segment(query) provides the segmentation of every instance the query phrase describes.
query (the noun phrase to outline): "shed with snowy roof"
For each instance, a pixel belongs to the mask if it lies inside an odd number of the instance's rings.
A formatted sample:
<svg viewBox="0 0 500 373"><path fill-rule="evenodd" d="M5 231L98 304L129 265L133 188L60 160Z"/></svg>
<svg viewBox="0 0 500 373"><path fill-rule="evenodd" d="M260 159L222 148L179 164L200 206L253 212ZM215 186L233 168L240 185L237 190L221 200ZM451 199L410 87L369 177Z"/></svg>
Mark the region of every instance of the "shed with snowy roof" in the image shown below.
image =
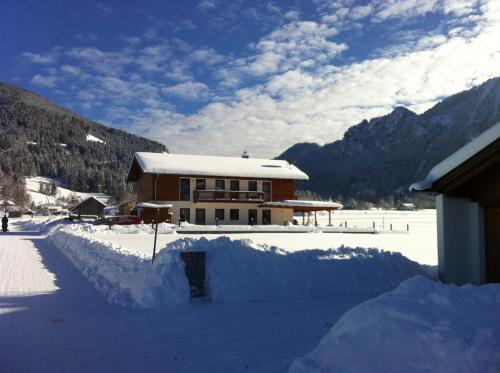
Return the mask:
<svg viewBox="0 0 500 373"><path fill-rule="evenodd" d="M79 217L102 216L104 215L104 208L108 205L104 201L94 196L91 196L81 202L70 210L70 213Z"/></svg>
<svg viewBox="0 0 500 373"><path fill-rule="evenodd" d="M498 123L464 146L433 168L425 179L410 186L411 191L431 191L439 193L436 198L437 214L439 276L443 281L459 284L471 283L478 284L493 282L500 282L500 123Z"/></svg>

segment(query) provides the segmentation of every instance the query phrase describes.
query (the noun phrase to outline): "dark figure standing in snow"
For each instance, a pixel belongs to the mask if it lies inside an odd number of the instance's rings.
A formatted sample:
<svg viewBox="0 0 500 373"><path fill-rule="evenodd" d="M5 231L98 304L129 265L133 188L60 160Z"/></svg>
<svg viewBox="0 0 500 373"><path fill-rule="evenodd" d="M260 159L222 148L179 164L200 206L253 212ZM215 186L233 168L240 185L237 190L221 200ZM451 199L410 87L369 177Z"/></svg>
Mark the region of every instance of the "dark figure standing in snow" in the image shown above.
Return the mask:
<svg viewBox="0 0 500 373"><path fill-rule="evenodd" d="M8 218L5 214L4 217L2 219L2 232L7 232L8 230Z"/></svg>

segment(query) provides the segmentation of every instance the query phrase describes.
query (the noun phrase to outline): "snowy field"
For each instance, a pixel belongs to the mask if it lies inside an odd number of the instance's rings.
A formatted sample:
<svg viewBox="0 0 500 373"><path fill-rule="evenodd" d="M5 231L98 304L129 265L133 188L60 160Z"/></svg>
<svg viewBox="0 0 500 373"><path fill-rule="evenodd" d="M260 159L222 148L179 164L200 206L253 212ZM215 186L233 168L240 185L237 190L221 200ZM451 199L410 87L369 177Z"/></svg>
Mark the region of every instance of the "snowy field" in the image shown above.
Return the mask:
<svg viewBox="0 0 500 373"><path fill-rule="evenodd" d="M158 248L163 248L169 243L183 237L215 239L221 236L227 236L233 239L249 239L256 244L274 246L290 251L309 249L321 249L336 248L342 246L354 247L377 248L389 251L399 252L410 259L426 265L437 265L437 244L436 215L435 210L409 211L394 211L382 210L368 211L346 210L337 212L333 215L332 225L336 226L343 225L347 222L347 227L372 228L374 222L376 227L381 233L375 234L342 233L247 233L216 235L218 234L169 234L160 232L158 236ZM120 232L115 234L108 231L92 233L94 238L117 244L122 247L150 256L152 255L153 241L152 232L143 232L126 235L127 229L119 228ZM318 222L320 226L328 225L328 214L318 214ZM391 223L394 231L389 231ZM129 232L135 231L130 227ZM296 218L301 222L301 217Z"/></svg>
<svg viewBox="0 0 500 373"><path fill-rule="evenodd" d="M58 179L38 176L26 178L26 190L32 202L37 206L46 205L44 204L55 205L58 199L70 199L74 197L79 200L83 200L92 196L105 199L110 197L101 193L92 193L76 192L66 188L62 185ZM54 183L57 185L57 191L55 196L52 196L40 193L40 184L49 184Z"/></svg>

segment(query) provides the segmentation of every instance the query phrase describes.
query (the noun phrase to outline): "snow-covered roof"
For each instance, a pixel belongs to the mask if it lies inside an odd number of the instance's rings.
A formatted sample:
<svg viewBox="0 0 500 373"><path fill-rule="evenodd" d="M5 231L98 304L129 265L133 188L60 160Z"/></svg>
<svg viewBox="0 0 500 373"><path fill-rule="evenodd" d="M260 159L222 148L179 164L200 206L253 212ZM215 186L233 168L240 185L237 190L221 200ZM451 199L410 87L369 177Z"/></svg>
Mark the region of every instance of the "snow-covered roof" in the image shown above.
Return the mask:
<svg viewBox="0 0 500 373"><path fill-rule="evenodd" d="M88 141L101 143L105 144L106 142L101 139L97 137L92 135L90 133L86 135L86 140Z"/></svg>
<svg viewBox="0 0 500 373"><path fill-rule="evenodd" d="M266 206L277 207L306 208L316 208L337 209L342 209L343 205L339 203L335 202L327 201L321 201L299 200L283 200L285 201L273 202L267 202L263 204Z"/></svg>
<svg viewBox="0 0 500 373"><path fill-rule="evenodd" d="M440 163L433 167L425 179L414 183L409 186L410 191L422 191L431 189L433 183L447 174L491 144L500 138L500 122L499 122L465 145Z"/></svg>
<svg viewBox="0 0 500 373"><path fill-rule="evenodd" d="M173 207L173 205L168 203L164 201L150 201L148 202L141 202L136 205L136 207L141 208L152 208L159 209L166 208L168 209Z"/></svg>
<svg viewBox="0 0 500 373"><path fill-rule="evenodd" d="M254 159L250 158L213 156L189 155L162 153L137 152L134 156L135 159L144 173L171 174L205 176L232 177L263 178L304 180L309 180L307 175L295 166L283 160Z"/></svg>

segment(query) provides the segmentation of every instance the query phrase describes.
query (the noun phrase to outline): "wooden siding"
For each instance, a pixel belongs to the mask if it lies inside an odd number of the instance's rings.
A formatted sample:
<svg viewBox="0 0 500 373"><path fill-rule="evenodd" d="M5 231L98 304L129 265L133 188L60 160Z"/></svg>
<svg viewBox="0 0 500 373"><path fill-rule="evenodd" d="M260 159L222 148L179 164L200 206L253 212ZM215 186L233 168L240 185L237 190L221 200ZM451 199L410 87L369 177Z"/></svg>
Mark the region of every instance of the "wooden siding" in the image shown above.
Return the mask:
<svg viewBox="0 0 500 373"><path fill-rule="evenodd" d="M294 194L295 190L295 185L294 180L271 179L271 184L272 202L276 201L291 200L296 199Z"/></svg>
<svg viewBox="0 0 500 373"><path fill-rule="evenodd" d="M88 198L88 199L82 202L72 210L71 211L72 214L80 215L95 216L102 216L104 211L104 205L92 198Z"/></svg>
<svg viewBox="0 0 500 373"><path fill-rule="evenodd" d="M144 174L142 172L138 180L138 194L137 201L140 202L149 201L153 200L153 175L151 174Z"/></svg>
<svg viewBox="0 0 500 373"><path fill-rule="evenodd" d="M163 174L159 176L156 188L156 199L154 195L156 174L146 174L142 173L138 180L139 187L138 194L138 202L155 200L174 201L179 201L180 185L180 178L184 177L193 178L197 176L169 175ZM244 180L267 181L271 181L271 189L272 201L278 201L295 199L295 184L294 180L276 179L241 178L205 177L197 177L207 179Z"/></svg>
<svg viewBox="0 0 500 373"><path fill-rule="evenodd" d="M147 224L151 224L156 218L156 209L148 208L144 208L141 212L140 216L144 223ZM171 215L169 214L170 210L164 209L160 209L159 218L159 222L170 222L170 219Z"/></svg>
<svg viewBox="0 0 500 373"><path fill-rule="evenodd" d="M156 200L167 201L179 201L179 192L180 184L179 186L180 180L179 182L180 177L177 175L167 175L163 174L159 176L157 187L157 196Z"/></svg>
<svg viewBox="0 0 500 373"><path fill-rule="evenodd" d="M486 268L486 278L487 282L493 282L497 283L500 282L500 208L485 208L485 224Z"/></svg>

